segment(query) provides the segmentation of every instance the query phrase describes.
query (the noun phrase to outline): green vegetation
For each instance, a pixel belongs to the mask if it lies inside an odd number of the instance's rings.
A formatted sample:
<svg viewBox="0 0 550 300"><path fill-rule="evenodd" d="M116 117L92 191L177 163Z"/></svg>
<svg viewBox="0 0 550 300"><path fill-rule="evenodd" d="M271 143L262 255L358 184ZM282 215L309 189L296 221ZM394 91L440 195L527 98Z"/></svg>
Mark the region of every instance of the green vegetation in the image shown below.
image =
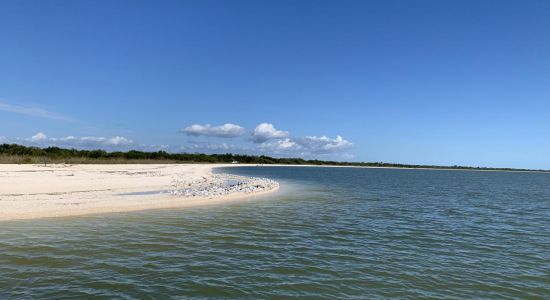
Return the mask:
<svg viewBox="0 0 550 300"><path fill-rule="evenodd" d="M41 148L24 146L15 144L0 144L0 163L34 164L39 163L66 163L70 164L85 163L103 163L107 164L126 163L230 163L234 161L245 164L320 165L343 166L383 167L402 168L456 169L473 170L493 170L516 171L533 171L550 172L546 170L538 170L503 168L493 168L458 166L413 165L376 162L344 162L313 160L306 160L299 158L275 158L267 156L261 156L230 154L212 154L168 153L164 151L152 152L137 151L133 150L126 152L109 152L102 150L87 150L65 149L54 147Z"/></svg>

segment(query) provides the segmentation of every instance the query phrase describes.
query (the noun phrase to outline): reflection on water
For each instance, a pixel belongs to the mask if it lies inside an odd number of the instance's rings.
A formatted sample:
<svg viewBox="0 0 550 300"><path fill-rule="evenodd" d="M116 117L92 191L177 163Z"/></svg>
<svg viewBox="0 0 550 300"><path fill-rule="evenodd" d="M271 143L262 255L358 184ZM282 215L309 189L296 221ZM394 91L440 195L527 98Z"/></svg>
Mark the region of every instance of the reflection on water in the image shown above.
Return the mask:
<svg viewBox="0 0 550 300"><path fill-rule="evenodd" d="M223 170L237 174L272 178L282 182L280 191L272 195L256 196L246 201L200 208L111 214L95 216L3 222L0 226L0 298L57 298L63 296L78 298L104 297L125 299L154 297L158 298L198 296L202 298L281 298L304 297L315 299L392 297L427 298L550 298L550 174L520 173L367 169L341 168L243 167Z"/></svg>

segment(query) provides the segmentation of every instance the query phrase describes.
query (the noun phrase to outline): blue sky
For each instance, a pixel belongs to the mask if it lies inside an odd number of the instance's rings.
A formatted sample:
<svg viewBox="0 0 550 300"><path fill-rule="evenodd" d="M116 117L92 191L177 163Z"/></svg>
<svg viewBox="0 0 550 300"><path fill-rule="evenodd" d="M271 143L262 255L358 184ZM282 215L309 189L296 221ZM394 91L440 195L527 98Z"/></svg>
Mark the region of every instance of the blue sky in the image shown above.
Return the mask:
<svg viewBox="0 0 550 300"><path fill-rule="evenodd" d="M235 152L328 159L429 164L550 168L550 1L124 1L0 1L0 141L43 146L54 145L88 148L158 150L200 152Z"/></svg>

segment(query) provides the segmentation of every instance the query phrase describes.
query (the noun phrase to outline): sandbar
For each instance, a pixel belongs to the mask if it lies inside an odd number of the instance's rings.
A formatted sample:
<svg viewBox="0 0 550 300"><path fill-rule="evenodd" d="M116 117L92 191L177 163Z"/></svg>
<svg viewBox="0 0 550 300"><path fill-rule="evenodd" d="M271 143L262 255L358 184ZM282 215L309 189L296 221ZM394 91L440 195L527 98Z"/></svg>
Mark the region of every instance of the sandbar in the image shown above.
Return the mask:
<svg viewBox="0 0 550 300"><path fill-rule="evenodd" d="M0 221L22 219L71 216L102 213L123 212L156 209L189 207L222 203L244 199L253 196L276 191L279 184L269 180L267 185L259 186L256 180L252 184L229 188L220 188L219 183L225 178L213 173L213 168L229 166L217 164L88 164L76 165L54 164L42 165L18 164L0 164ZM204 193L215 188L217 193Z"/></svg>

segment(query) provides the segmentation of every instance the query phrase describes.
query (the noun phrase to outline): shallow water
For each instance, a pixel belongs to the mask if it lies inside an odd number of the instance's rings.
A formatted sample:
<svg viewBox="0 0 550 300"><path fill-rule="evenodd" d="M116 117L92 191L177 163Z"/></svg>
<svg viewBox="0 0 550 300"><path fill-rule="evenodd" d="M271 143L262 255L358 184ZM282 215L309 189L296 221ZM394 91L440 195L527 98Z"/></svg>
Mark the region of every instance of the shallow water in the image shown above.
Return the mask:
<svg viewBox="0 0 550 300"><path fill-rule="evenodd" d="M518 298L550 298L550 174L492 172L327 168L267 167L241 167L224 170L234 174L266 177L281 181L281 191L267 196L256 196L247 201L192 209L162 210L81 217L0 222L0 298L58 298L63 296L77 298L185 298L191 296L202 298L257 298L362 299L394 297L401 298L445 298L452 299L475 298L509 299Z"/></svg>

